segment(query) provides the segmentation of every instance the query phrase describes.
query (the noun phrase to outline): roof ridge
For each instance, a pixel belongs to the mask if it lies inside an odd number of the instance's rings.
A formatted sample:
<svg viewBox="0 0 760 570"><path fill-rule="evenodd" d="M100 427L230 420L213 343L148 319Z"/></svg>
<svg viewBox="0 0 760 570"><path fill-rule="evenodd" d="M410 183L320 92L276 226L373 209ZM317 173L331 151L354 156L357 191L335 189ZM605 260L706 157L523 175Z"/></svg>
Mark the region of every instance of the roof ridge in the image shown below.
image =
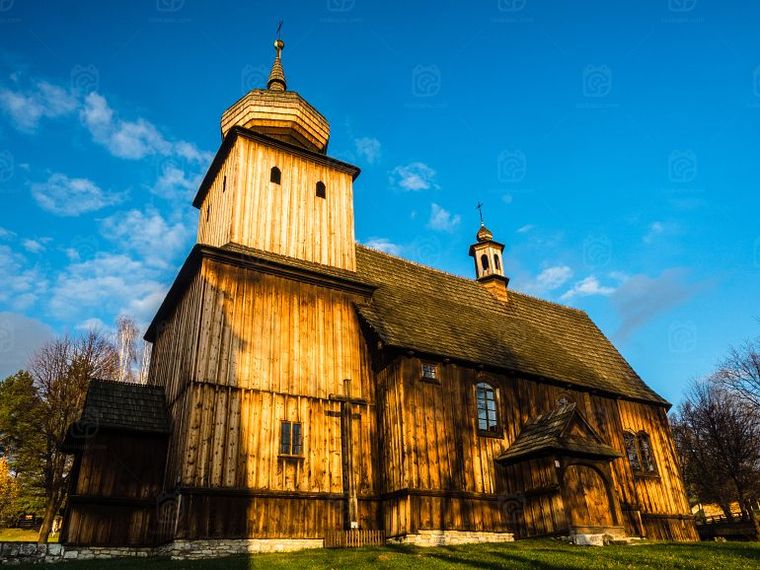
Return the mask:
<svg viewBox="0 0 760 570"><path fill-rule="evenodd" d="M147 384L136 382L132 382L100 378L91 378L90 382L96 382L112 384L116 385L125 386L157 389L162 390L165 389L161 386Z"/></svg>
<svg viewBox="0 0 760 570"><path fill-rule="evenodd" d="M575 307L546 299L515 289L510 289L509 292L510 294L514 294L540 302L551 305L561 308L571 310L582 314L588 316L588 314L585 310Z"/></svg>
<svg viewBox="0 0 760 570"><path fill-rule="evenodd" d="M460 275L443 270L415 261L396 255L384 251L358 242L356 242L355 246L400 261L404 263L438 273L469 283L477 283L473 280Z"/></svg>
<svg viewBox="0 0 760 570"><path fill-rule="evenodd" d="M463 281L469 283L478 283L472 279L415 261L360 243L356 241L356 247L370 251L398 260L407 264L425 269ZM515 294L544 303L562 308L571 310L582 314L588 316L587 312L581 309L531 295L515 289L509 289L509 294Z"/></svg>

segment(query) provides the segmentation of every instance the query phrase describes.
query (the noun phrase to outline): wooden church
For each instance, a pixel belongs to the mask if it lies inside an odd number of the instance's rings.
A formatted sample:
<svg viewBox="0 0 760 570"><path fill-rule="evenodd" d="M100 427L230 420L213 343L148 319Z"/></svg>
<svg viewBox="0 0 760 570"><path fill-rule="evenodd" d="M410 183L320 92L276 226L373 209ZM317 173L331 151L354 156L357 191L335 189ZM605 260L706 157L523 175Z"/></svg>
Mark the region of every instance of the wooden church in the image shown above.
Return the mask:
<svg viewBox="0 0 760 570"><path fill-rule="evenodd" d="M648 387L584 312L509 290L502 244L482 225L468 254L474 259L475 279L462 278L359 245L354 238L353 183L360 169L326 155L330 131L328 121L295 91L288 90L280 56L285 43L277 39L275 59L266 88L251 90L221 115L222 142L192 204L200 211L197 240L145 336L153 345L148 386L93 380L81 421L71 427L66 445L75 458L62 542L83 545L159 544L179 540L244 539L316 541L341 533L375 531L386 539L426 544L592 533L694 541L697 537L668 425L668 403Z"/></svg>

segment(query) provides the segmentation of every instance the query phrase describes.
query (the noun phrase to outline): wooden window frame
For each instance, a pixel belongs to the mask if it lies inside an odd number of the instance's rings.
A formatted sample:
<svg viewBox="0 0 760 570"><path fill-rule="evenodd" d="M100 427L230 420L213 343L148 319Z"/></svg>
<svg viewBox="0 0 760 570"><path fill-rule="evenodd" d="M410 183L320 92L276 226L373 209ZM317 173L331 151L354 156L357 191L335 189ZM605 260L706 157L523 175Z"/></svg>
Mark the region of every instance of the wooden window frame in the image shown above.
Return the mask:
<svg viewBox="0 0 760 570"><path fill-rule="evenodd" d="M420 361L420 380L424 382L432 383L436 384L440 384L441 378L441 368L439 363L428 361ZM432 367L434 371L434 376L432 377L425 375L425 367Z"/></svg>
<svg viewBox="0 0 760 570"><path fill-rule="evenodd" d="M632 472L636 478L659 478L659 472L657 462L654 456L654 452L652 448L651 437L645 430L636 431L630 430L624 430L624 440L625 454ZM637 465L635 465L631 457L631 452L635 453L635 458ZM649 451L645 456L644 449L644 444Z"/></svg>
<svg viewBox="0 0 760 570"><path fill-rule="evenodd" d="M475 419L477 432L480 437L488 437L500 439L503 438L503 427L499 411L499 397L498 390L491 382L480 379L474 384L476 410ZM479 392L481 386L487 387L493 395L493 410L488 410L488 398L484 398L485 407L482 407ZM494 423L492 427L488 425L485 430L480 427L480 419L481 408L486 414L486 423L490 424L489 411L493 411L493 419Z"/></svg>
<svg viewBox="0 0 760 570"><path fill-rule="evenodd" d="M284 459L290 459L299 460L304 458L303 431L303 423L299 421L285 420L281 420L280 425L280 435L278 447L278 457ZM298 452L294 453L294 426L298 426L298 442L295 448ZM285 442L284 437L286 424L288 427L288 437L287 450L285 450Z"/></svg>

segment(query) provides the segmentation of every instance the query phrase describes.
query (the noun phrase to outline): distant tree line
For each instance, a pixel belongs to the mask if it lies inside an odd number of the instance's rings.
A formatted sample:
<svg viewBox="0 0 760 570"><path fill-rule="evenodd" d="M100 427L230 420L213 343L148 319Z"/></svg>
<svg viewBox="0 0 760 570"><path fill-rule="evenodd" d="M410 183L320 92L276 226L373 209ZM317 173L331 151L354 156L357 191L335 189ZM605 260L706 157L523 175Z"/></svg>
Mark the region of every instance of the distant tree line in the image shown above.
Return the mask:
<svg viewBox="0 0 760 570"><path fill-rule="evenodd" d="M687 489L691 497L702 503L716 503L729 520L739 517L752 521L757 538L760 539L760 524L758 520L758 507L760 499L760 338L743 343L740 347L732 347L725 358L711 375L693 382L677 410L671 414L671 423ZM731 504L738 504L740 513L735 512Z"/></svg>
<svg viewBox="0 0 760 570"><path fill-rule="evenodd" d="M32 513L43 518L38 540L46 543L56 517L67 499L72 458L60 450L69 427L81 416L89 381L93 378L124 381L144 381L149 357L148 348L139 338L137 326L132 319L123 317L118 320L116 334L110 335L98 330L90 330L77 336L64 335L47 342L30 359L27 370L22 370L0 382L0 526L10 526L20 513Z"/></svg>

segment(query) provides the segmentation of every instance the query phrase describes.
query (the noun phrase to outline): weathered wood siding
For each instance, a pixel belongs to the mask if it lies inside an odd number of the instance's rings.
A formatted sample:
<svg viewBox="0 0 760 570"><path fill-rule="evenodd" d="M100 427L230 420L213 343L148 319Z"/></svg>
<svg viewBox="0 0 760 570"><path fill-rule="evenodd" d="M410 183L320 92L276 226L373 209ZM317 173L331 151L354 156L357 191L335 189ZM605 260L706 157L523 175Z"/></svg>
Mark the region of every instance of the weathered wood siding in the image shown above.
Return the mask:
<svg viewBox="0 0 760 570"><path fill-rule="evenodd" d="M365 527L378 528L377 474L378 466L374 392L369 355L354 307L355 294L204 259L198 274L170 319L157 335L150 382L166 386L175 429L172 437L167 485L179 484L189 496L182 503L180 536L290 536L317 536L327 528L339 529L343 527L345 495L341 432L340 403L329 398L343 394L345 378L351 379L351 397L364 399L367 403L355 405L351 430L355 481L360 509L360 521ZM297 458L279 457L280 423L283 419L303 423L303 457ZM292 508L302 512L305 521L291 530L281 521L282 512Z"/></svg>
<svg viewBox="0 0 760 570"><path fill-rule="evenodd" d="M73 472L73 485L68 501L66 521L61 537L62 542L84 545L143 545L155 543L159 538L159 525L156 517L157 509L156 499L162 488L167 441L164 436L143 436L132 434L100 432L88 440L82 453L76 457Z"/></svg>
<svg viewBox="0 0 760 570"><path fill-rule="evenodd" d="M380 367L378 374L378 399L383 430L382 450L385 493L396 491L399 497L386 502L385 521L388 536L412 531L416 528L438 528L444 511L463 513L451 516L447 528L470 530L498 529L511 526L523 536L550 534L568 528L564 502L557 492L557 482L551 466L536 460L504 470L493 461L518 435L522 425L534 417L555 407L561 398L577 402L579 409L596 431L608 439L607 443L624 456L611 462L611 475L628 534L638 534L635 512L640 510L646 535L655 538L696 539L695 532L663 407L636 403L509 375L481 373L474 369L441 363L441 384L422 381L420 377L420 359L401 356ZM651 437L658 469L658 477L635 477L626 458L623 440L623 430L647 431ZM500 437L484 437L477 434L475 384L483 379L497 389L497 405L504 430ZM527 491L524 506L514 504L514 497L520 490ZM513 521L515 508L523 510L518 524ZM442 495L435 501L417 499L419 495L433 496ZM460 498L459 505L454 505L457 494Z"/></svg>
<svg viewBox="0 0 760 570"><path fill-rule="evenodd" d="M297 154L239 136L200 207L198 242L216 246L221 246L231 241L238 244L292 257L350 270L356 270L353 210L352 175ZM276 166L281 170L281 184L270 182L270 170ZM321 180L326 186L326 198L316 197L316 183Z"/></svg>

